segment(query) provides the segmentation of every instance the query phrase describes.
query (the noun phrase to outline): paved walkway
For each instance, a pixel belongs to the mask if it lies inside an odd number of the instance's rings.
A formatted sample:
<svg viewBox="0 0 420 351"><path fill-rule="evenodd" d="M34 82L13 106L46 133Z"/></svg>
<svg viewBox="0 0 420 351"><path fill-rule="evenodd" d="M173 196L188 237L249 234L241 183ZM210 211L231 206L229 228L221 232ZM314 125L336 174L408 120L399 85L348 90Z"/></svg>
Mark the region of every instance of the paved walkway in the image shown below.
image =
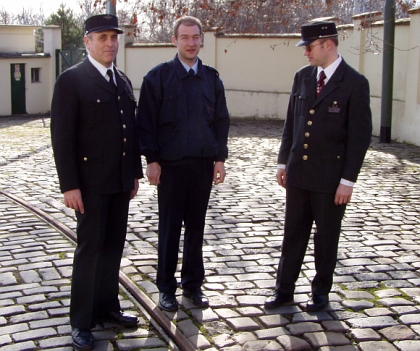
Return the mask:
<svg viewBox="0 0 420 351"><path fill-rule="evenodd" d="M210 299L211 308L204 310L196 309L179 294L180 311L166 314L199 350L215 351L264 350L413 351L420 351L420 148L397 143L381 144L374 137L363 169L356 186L352 204L347 208L339 250L339 256L330 306L326 311L308 314L303 309L310 292L310 281L314 274L313 251L310 244L296 292L294 305L267 312L263 307L264 300L272 292L282 239L285 193L275 182L276 158L282 125L279 121L245 121L233 120L230 136L230 157L226 163L228 175L225 183L214 188L209 207L204 247L206 279L203 289ZM34 348L16 347L20 343L35 343L41 349L63 349L60 344L48 343L53 334L56 341L69 332L67 312L72 249L68 242L30 216L13 207L7 200L0 200L0 350L29 350ZM38 207L58 219L71 229L75 228L74 212L65 208L60 195L50 146L48 118L9 117L0 119L0 188ZM155 189L142 180L139 195L131 202L128 237L121 270L157 303L158 296L156 287L157 203ZM102 338L107 349L133 350L141 347L119 342L121 331ZM45 256L31 260L24 248L38 245L43 248ZM57 316L62 319L59 324L43 325ZM123 334L122 339L134 341L142 335L127 338ZM167 350L168 346L150 345L161 350ZM127 299L127 309L137 310ZM41 262L50 262L43 269Z"/></svg>

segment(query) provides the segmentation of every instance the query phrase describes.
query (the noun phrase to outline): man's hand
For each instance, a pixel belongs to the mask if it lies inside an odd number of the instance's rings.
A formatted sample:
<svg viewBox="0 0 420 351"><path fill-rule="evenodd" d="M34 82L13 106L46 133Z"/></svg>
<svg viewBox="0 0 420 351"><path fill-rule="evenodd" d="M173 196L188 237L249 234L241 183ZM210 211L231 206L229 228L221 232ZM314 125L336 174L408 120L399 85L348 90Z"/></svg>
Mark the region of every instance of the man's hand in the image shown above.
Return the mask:
<svg viewBox="0 0 420 351"><path fill-rule="evenodd" d="M134 188L130 193L130 200L132 200L136 195L138 191L139 187L139 181L136 177L134 180Z"/></svg>
<svg viewBox="0 0 420 351"><path fill-rule="evenodd" d="M277 181L279 185L285 188L286 186L286 177L287 179L286 170L284 169L278 168L277 171L276 175Z"/></svg>
<svg viewBox="0 0 420 351"><path fill-rule="evenodd" d="M158 162L152 162L147 165L146 174L151 185L158 185L160 182L161 168Z"/></svg>
<svg viewBox="0 0 420 351"><path fill-rule="evenodd" d="M336 192L334 202L337 205L347 204L350 202L353 190L353 187L344 185L343 184L339 184L339 185Z"/></svg>
<svg viewBox="0 0 420 351"><path fill-rule="evenodd" d="M64 197L64 203L66 207L73 209L76 211L78 211L82 214L84 214L84 207L83 203L80 189L74 189L63 193Z"/></svg>
<svg viewBox="0 0 420 351"><path fill-rule="evenodd" d="M224 166L224 162L218 161L219 162L215 162L214 166L213 175L213 181L214 185L219 185L217 184L223 183L226 175L226 172Z"/></svg>

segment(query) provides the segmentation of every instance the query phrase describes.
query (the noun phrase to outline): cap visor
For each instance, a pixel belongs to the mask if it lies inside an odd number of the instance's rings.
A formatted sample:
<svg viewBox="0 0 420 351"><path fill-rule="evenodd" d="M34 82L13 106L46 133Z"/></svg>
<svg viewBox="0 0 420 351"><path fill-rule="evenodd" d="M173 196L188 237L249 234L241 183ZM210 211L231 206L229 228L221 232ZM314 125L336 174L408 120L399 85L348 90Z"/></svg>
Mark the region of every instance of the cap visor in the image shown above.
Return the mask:
<svg viewBox="0 0 420 351"><path fill-rule="evenodd" d="M298 47L306 46L310 44L311 43L317 39L313 39L315 40L303 40L301 41L297 44L295 45Z"/></svg>
<svg viewBox="0 0 420 351"><path fill-rule="evenodd" d="M113 30L118 31L116 32L120 34L124 33L124 31L118 28L114 27L99 27L91 29L88 33L97 32L105 31L109 30Z"/></svg>

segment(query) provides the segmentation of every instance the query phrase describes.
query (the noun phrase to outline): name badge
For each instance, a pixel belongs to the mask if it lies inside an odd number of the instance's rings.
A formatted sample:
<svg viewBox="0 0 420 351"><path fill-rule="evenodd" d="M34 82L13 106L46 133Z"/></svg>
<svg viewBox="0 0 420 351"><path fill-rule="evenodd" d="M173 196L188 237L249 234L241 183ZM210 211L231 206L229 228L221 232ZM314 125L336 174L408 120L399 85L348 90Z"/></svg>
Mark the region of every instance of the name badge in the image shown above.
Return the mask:
<svg viewBox="0 0 420 351"><path fill-rule="evenodd" d="M328 107L328 112L331 113L339 113L341 112L341 108L338 107L338 105L337 101L334 101L333 105L330 107Z"/></svg>

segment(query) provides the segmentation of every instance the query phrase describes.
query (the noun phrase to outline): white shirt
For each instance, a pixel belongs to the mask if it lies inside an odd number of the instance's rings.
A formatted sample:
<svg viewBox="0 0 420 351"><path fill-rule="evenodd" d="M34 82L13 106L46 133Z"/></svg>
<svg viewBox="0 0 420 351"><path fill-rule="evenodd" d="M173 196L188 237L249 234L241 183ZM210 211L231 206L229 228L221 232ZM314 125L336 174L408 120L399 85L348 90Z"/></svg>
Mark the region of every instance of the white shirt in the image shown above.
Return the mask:
<svg viewBox="0 0 420 351"><path fill-rule="evenodd" d="M109 82L110 78L107 73L108 69L111 69L114 73L114 67L113 63L111 63L111 67L108 68L104 66L97 61L90 55L88 55L88 58L94 67L98 69L98 70L105 79ZM113 79L116 86L116 79L115 74L113 74Z"/></svg>
<svg viewBox="0 0 420 351"><path fill-rule="evenodd" d="M186 70L188 73L190 69L193 69L195 74L197 74L198 68L198 58L192 67L191 67L187 65L187 64L180 60L179 60L183 66Z"/></svg>
<svg viewBox="0 0 420 351"><path fill-rule="evenodd" d="M334 62L324 69L321 68L323 67L318 66L317 69L318 69L317 74L317 81L318 79L320 74L322 70L323 70L326 76L325 80L324 78L324 83L327 84L329 80L329 79L334 73L339 65L342 61L342 58L340 54L337 59Z"/></svg>

